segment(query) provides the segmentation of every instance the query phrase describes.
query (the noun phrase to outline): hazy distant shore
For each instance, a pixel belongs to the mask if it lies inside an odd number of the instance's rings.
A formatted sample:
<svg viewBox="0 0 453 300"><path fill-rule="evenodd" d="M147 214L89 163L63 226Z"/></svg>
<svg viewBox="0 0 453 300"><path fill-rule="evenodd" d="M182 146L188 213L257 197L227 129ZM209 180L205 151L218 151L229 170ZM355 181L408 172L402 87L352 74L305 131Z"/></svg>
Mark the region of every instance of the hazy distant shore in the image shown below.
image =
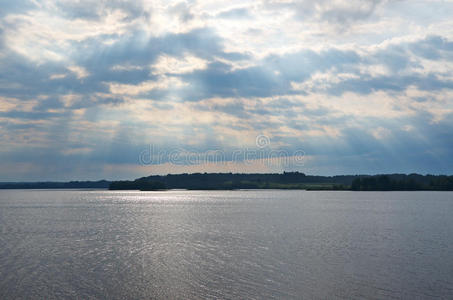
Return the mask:
<svg viewBox="0 0 453 300"><path fill-rule="evenodd" d="M139 178L134 180L114 181L101 180L97 181L44 182L0 182L0 189L76 189L91 188L117 190L140 190L144 191L176 189L199 190L224 190L247 189L289 189L312 190L341 190L364 191L415 191L420 190L453 191L453 176L443 175L397 174L359 175L315 176L297 172L285 172L283 173L261 174L204 173L184 174L171 174L163 176L157 175Z"/></svg>

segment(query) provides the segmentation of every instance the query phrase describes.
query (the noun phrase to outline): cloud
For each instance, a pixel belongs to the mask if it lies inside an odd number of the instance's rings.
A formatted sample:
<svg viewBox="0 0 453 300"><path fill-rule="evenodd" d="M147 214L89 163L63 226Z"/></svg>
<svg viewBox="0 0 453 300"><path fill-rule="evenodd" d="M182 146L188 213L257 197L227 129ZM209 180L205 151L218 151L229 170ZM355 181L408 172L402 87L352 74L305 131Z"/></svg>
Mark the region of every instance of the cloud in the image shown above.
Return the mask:
<svg viewBox="0 0 453 300"><path fill-rule="evenodd" d="M377 6L387 1L379 0L358 0L352 1L348 1L325 1L321 4L315 8L321 19L328 22L346 25L351 22L364 19L370 17L375 10Z"/></svg>
<svg viewBox="0 0 453 300"><path fill-rule="evenodd" d="M418 56L428 59L433 60L437 60L442 58L448 60L453 61L453 42L441 36L435 35L431 35L420 41L411 43L408 46L412 53Z"/></svg>
<svg viewBox="0 0 453 300"><path fill-rule="evenodd" d="M139 153L151 143L166 152L178 147L194 152L222 149L230 155L234 149L254 146L256 135L269 135L272 149L289 151L304 150L310 158L303 171L315 173L383 172L392 171L453 172L451 167L453 96L453 39L450 17L453 5L443 1L420 1L415 4L404 1L377 0L355 1L332 0L312 1L244 1L239 4L207 1L54 1L24 1L4 3L0 16L0 165L18 164L17 178L59 179L62 173L71 178L100 174L115 176L114 170L136 175L145 170L137 164ZM0 180L10 175L0 172ZM22 171L29 167L30 177Z"/></svg>
<svg viewBox="0 0 453 300"><path fill-rule="evenodd" d="M38 7L34 1L26 0L18 0L16 1L2 1L2 9L0 12L0 17L3 17L8 14L21 13L26 13L26 12L36 8Z"/></svg>
<svg viewBox="0 0 453 300"><path fill-rule="evenodd" d="M116 10L120 11L124 14L123 19L129 20L144 16L149 18L150 12L144 9L143 1L133 1L115 0L103 1L89 0L79 1L63 0L55 3L56 9L65 17L72 19L77 19L98 20Z"/></svg>
<svg viewBox="0 0 453 300"><path fill-rule="evenodd" d="M344 31L354 23L370 18L375 12L377 8L385 4L388 0L331 0L311 1L307 0L297 1L264 0L264 5L270 9L276 9L274 8L289 10L293 13L296 20L304 22L321 22L333 25L342 31Z"/></svg>
<svg viewBox="0 0 453 300"><path fill-rule="evenodd" d="M219 18L234 19L249 18L251 17L248 9L246 8L235 8L224 11L223 11L217 14L216 17Z"/></svg>
<svg viewBox="0 0 453 300"><path fill-rule="evenodd" d="M76 55L75 59L88 69L100 68L110 70L112 66L126 64L139 66L143 66L154 63L159 56L165 54L176 58L189 53L202 59L210 60L215 56L230 60L242 59L248 57L244 54L224 51L221 38L217 36L214 32L206 28L198 28L187 33L175 34L170 34L159 37L150 37L146 32L140 31L134 32L120 40L110 45L105 45L100 50L97 45L97 41L93 41L88 44L80 44L80 48L87 47L94 52L87 56ZM81 53L85 52L81 49Z"/></svg>
<svg viewBox="0 0 453 300"><path fill-rule="evenodd" d="M174 15L178 17L180 21L184 23L189 21L194 18L194 15L192 14L190 10L190 6L185 2L179 2L177 3L169 6L167 10L172 15Z"/></svg>

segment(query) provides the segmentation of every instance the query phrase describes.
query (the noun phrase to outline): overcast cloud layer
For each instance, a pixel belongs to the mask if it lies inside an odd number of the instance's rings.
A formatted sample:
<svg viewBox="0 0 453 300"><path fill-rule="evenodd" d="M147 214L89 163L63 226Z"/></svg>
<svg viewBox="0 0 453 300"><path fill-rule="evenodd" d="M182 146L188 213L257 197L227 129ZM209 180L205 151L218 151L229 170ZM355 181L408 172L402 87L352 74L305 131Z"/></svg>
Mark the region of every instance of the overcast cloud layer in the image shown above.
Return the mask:
<svg viewBox="0 0 453 300"><path fill-rule="evenodd" d="M216 1L22 1L0 1L0 181L134 178L152 173L208 171L259 172L294 170L315 174L412 172L431 173L453 173L453 10L453 1L349 0L294 1L290 0L230 1L226 4ZM140 156L151 144L155 151L201 154L216 150L224 150L224 162L217 164L196 161L171 164L171 156L165 155L147 165L140 164ZM305 153L303 164L271 164L254 161L254 149L260 151L277 150L287 154ZM237 151L251 151L249 163L237 160L233 154ZM263 148L256 147L256 137L260 135L268 136L270 144Z"/></svg>

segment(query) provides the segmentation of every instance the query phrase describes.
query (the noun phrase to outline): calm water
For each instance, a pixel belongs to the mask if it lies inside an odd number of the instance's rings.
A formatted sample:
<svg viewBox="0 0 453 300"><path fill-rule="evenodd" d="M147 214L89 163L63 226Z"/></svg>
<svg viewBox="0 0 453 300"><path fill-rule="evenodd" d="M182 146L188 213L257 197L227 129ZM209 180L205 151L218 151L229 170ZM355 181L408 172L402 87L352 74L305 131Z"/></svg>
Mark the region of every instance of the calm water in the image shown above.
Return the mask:
<svg viewBox="0 0 453 300"><path fill-rule="evenodd" d="M153 192L0 190L0 299L26 298L133 299L235 298L239 299L284 298L331 299L378 299L391 298L426 299L453 298L453 192L323 192L289 191L183 191Z"/></svg>

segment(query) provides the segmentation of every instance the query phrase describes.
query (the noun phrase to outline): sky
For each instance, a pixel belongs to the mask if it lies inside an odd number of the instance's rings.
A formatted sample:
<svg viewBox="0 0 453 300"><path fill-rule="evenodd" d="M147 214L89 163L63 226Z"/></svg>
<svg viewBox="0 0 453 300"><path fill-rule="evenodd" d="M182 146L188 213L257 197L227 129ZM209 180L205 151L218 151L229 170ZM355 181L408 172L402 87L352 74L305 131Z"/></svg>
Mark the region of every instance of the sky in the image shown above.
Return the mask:
<svg viewBox="0 0 453 300"><path fill-rule="evenodd" d="M108 1L0 0L0 181L131 179L152 174L204 172L271 172L294 171L320 175L398 173L453 174L453 17L453 1L347 0L174 1Z"/></svg>

